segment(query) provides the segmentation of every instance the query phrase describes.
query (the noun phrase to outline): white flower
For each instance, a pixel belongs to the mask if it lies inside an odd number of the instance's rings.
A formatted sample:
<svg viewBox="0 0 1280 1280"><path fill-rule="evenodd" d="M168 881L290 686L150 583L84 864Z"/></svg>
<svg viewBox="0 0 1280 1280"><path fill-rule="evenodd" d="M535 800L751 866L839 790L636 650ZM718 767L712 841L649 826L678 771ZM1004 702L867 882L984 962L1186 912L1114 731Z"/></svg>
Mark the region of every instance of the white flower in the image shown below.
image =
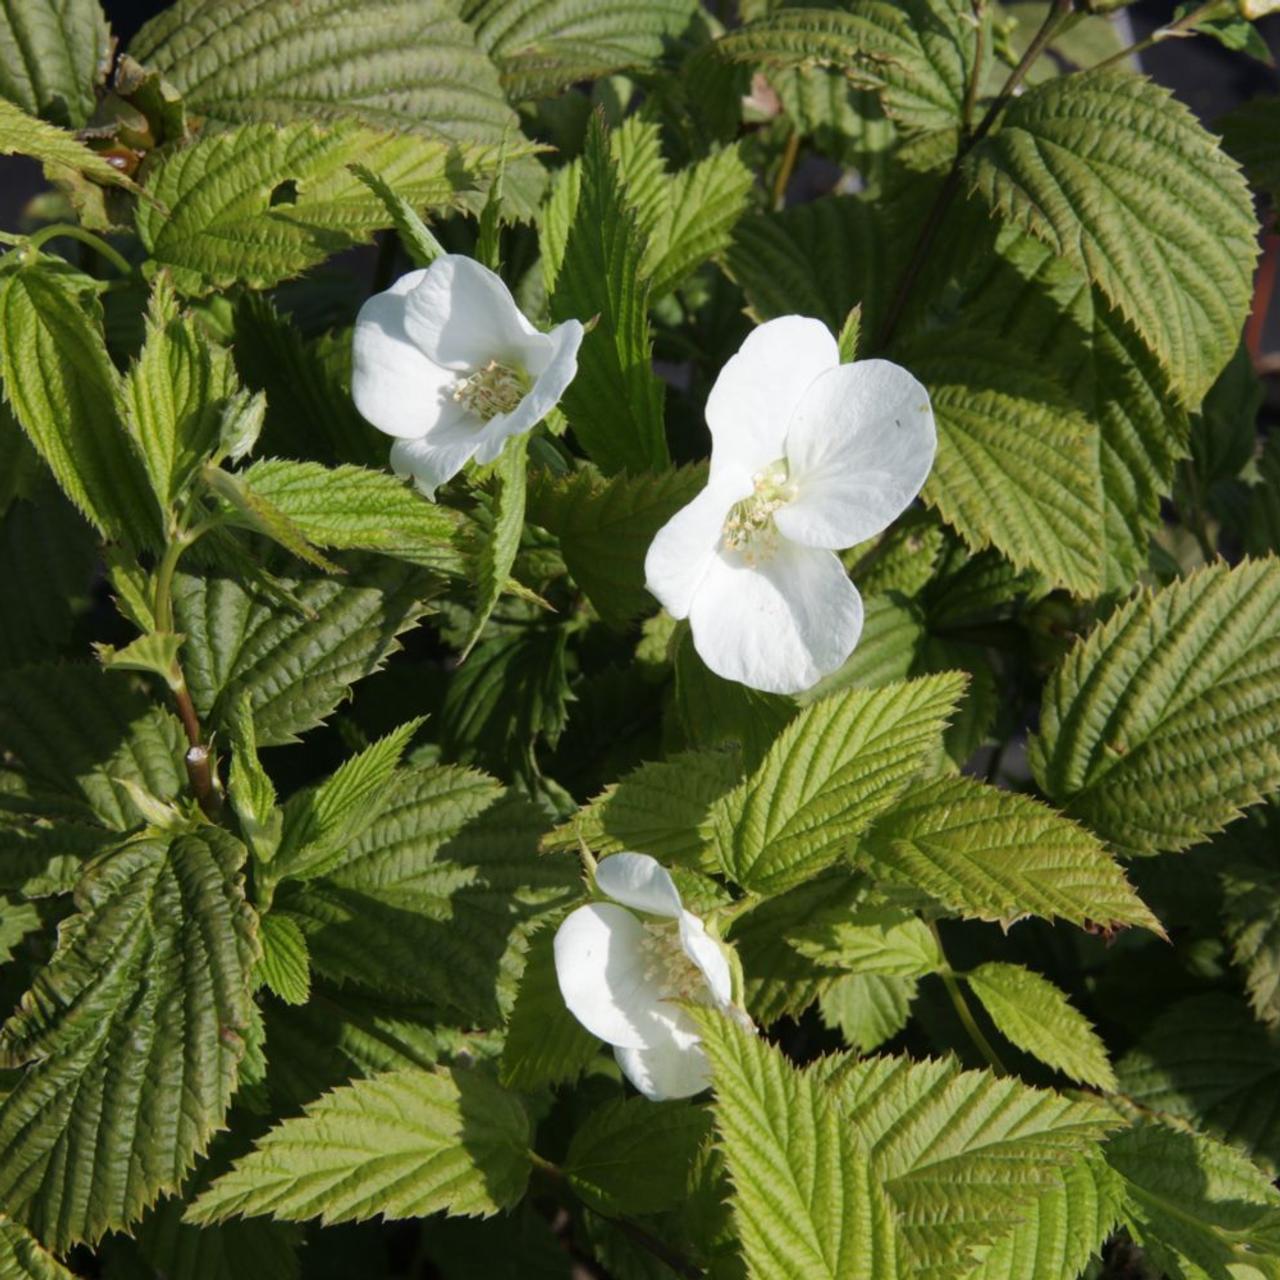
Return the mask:
<svg viewBox="0 0 1280 1280"><path fill-rule="evenodd" d="M359 412L379 430L398 438L391 451L391 465L398 474L411 475L427 495L459 472L471 457L482 463L496 459L507 439L532 429L554 407L577 371L576 357L585 330L578 320L569 320L545 334L536 330L519 310L506 286L496 274L466 256L445 254L427 268L403 275L390 289L367 300L358 314L353 335L352 395Z"/></svg>
<svg viewBox="0 0 1280 1280"><path fill-rule="evenodd" d="M697 1094L710 1083L708 1063L691 1017L672 1000L698 1001L726 1010L745 1022L746 1015L732 1006L732 977L726 954L698 917L684 909L677 889L667 871L649 855L625 852L602 859L596 870L596 885L616 903L592 903L575 910L561 925L555 937L554 952L558 983L568 1009L590 1032L612 1045L619 1067L641 1093L655 1101Z"/></svg>
<svg viewBox="0 0 1280 1280"><path fill-rule="evenodd" d="M928 392L908 371L886 360L868 360L840 365L837 345L827 327L815 319L788 315L759 326L720 373L705 407L713 445L707 488L659 530L646 557L647 586L674 618L690 620L695 647L710 670L765 692L794 693L810 687L848 659L862 630L862 601L835 553L878 534L912 502L928 475L937 445Z"/></svg>

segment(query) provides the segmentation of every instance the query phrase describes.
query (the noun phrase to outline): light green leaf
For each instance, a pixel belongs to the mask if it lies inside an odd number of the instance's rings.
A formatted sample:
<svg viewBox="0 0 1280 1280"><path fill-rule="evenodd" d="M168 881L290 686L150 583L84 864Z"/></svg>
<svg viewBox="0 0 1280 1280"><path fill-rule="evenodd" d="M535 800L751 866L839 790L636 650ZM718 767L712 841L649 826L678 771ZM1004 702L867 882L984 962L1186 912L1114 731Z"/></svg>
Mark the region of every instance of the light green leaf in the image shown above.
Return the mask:
<svg viewBox="0 0 1280 1280"><path fill-rule="evenodd" d="M1120 1181L1097 1153L1089 1152L1063 1171L1061 1185L1045 1186L1014 1229L988 1249L975 1250L982 1256L981 1266L966 1275L967 1280L1076 1280L1115 1228L1120 1214Z"/></svg>
<svg viewBox="0 0 1280 1280"><path fill-rule="evenodd" d="M1134 891L1114 859L1091 833L1031 798L962 777L932 781L905 794L872 828L858 848L859 863L875 876L923 890L946 907L970 917L1009 925L1028 915L1065 919L1081 926L1092 923L1107 929L1136 924L1160 933L1160 924Z"/></svg>
<svg viewBox="0 0 1280 1280"><path fill-rule="evenodd" d="M961 117L969 65L973 61L976 31L967 7L956 0L852 0L847 11L812 8L785 9L733 31L715 44L720 57L778 68L819 65L837 66L856 86L879 91L886 114L907 128L938 129L954 126Z"/></svg>
<svg viewBox="0 0 1280 1280"><path fill-rule="evenodd" d="M287 1004L305 1005L310 997L310 972L309 955L305 936L296 921L290 916L270 911L261 918L262 957L258 969L259 976L271 991Z"/></svg>
<svg viewBox="0 0 1280 1280"><path fill-rule="evenodd" d="M260 762L250 704L250 695L246 692L229 703L226 718L230 748L228 795L249 845L258 858L266 860L273 856L280 839L282 822L277 807L277 794L273 783Z"/></svg>
<svg viewBox="0 0 1280 1280"><path fill-rule="evenodd" d="M992 209L1046 242L1059 255L1084 270L1139 333L1167 371L1176 394L1194 408L1232 355L1250 303L1257 230L1247 186L1238 170L1189 111L1165 89L1140 76L1108 69L1046 82L1010 102L998 131L986 138L965 161L965 174Z"/></svg>
<svg viewBox="0 0 1280 1280"><path fill-rule="evenodd" d="M559 987L554 961L554 930L546 927L532 940L507 1025L501 1056L500 1077L504 1086L527 1093L574 1080L599 1053L601 1045L567 1009Z"/></svg>
<svg viewBox="0 0 1280 1280"><path fill-rule="evenodd" d="M629 0L604 6L569 0L463 0L462 15L475 29L478 44L498 63L507 92L513 101L554 95L578 81L600 78L621 70L645 67L661 58L671 43L683 36L695 22L699 11L693 0Z"/></svg>
<svg viewBox="0 0 1280 1280"><path fill-rule="evenodd" d="M581 192L567 236L563 258L549 301L551 317L558 322L573 318L586 322L599 315L599 321L584 339L578 358L578 373L563 397L562 408L583 447L605 474L663 468L669 460L663 426L663 391L651 365L651 338L647 317L648 283L640 274L645 246L609 148L603 125L593 116L582 161Z"/></svg>
<svg viewBox="0 0 1280 1280"><path fill-rule="evenodd" d="M493 466L492 523L474 560L478 592L471 619L462 647L462 658L466 658L479 639L510 578L523 534L527 492L528 434L509 439Z"/></svg>
<svg viewBox="0 0 1280 1280"><path fill-rule="evenodd" d="M838 1094L844 1122L859 1133L870 1150L872 1168L899 1217L912 1274L934 1280L965 1274L981 1247L1001 1239L1017 1226L1042 1192L1062 1186L1063 1172L1122 1122L1110 1109L1094 1101L1073 1099L984 1071L963 1071L954 1059L913 1062L905 1058L882 1057L866 1059L848 1058L812 1069L826 1072Z"/></svg>
<svg viewBox="0 0 1280 1280"><path fill-rule="evenodd" d="M519 1099L503 1090L479 1069L399 1070L337 1089L311 1104L301 1116L280 1123L194 1202L187 1214L187 1221L205 1225L233 1217L269 1214L278 1219L299 1221L317 1217L325 1224L382 1217L388 1220L422 1217L441 1211L461 1216L486 1216L511 1207L521 1198L529 1173L530 1122Z"/></svg>
<svg viewBox="0 0 1280 1280"><path fill-rule="evenodd" d="M250 975L257 956L256 918L245 902L241 876L245 847L218 828L205 826L188 834L143 835L96 862L76 887L77 914L62 926L57 952L0 1034L0 1057L6 1065L31 1064L0 1107L0 1194L9 1212L57 1251L136 1221L160 1192L175 1191L224 1119L236 1081L250 1015Z"/></svg>
<svg viewBox="0 0 1280 1280"><path fill-rule="evenodd" d="M333 549L372 551L463 577L465 562L457 546L462 522L456 512L431 502L396 476L355 466L326 467L314 462L268 459L254 463L239 474L242 483L282 512L309 541Z"/></svg>
<svg viewBox="0 0 1280 1280"><path fill-rule="evenodd" d="M82 300L77 289L91 286L87 278L66 275L41 262L0 274L0 368L5 398L16 417L68 496L105 537L151 546L158 541L158 516L140 461L115 412L120 380L107 352L98 304Z"/></svg>
<svg viewBox="0 0 1280 1280"><path fill-rule="evenodd" d="M719 868L714 852L702 829L713 802L732 788L741 774L734 754L726 751L677 753L666 760L644 764L605 789L543 843L547 848L577 851L579 836L598 857L626 850L643 850L667 865L680 864L711 872Z"/></svg>
<svg viewBox="0 0 1280 1280"><path fill-rule="evenodd" d="M991 961L963 974L966 982L982 1004L999 1031L1016 1046L1079 1082L1110 1092L1116 1089L1116 1078L1102 1041L1086 1018L1075 1009L1065 994L1047 978L1019 965Z"/></svg>
<svg viewBox="0 0 1280 1280"><path fill-rule="evenodd" d="M347 122L324 127L310 123L248 124L202 137L179 150L165 150L147 178L146 189L169 210L165 215L148 204L137 207L138 232L156 263L171 267L177 288L190 294L238 283L262 289L307 269L334 253L368 240L373 231L392 224L382 201L348 167L353 161L375 169L414 206L451 207L477 171L491 170L497 159L490 151L411 134L382 133Z"/></svg>
<svg viewBox="0 0 1280 1280"><path fill-rule="evenodd" d="M893 1280L908 1273L899 1264L900 1241L883 1187L874 1175L859 1128L846 1123L833 1097L811 1075L797 1071L778 1050L719 1014L698 1011L704 1047L711 1062L715 1094L714 1115L734 1189L733 1212L750 1276L763 1280Z"/></svg>
<svg viewBox="0 0 1280 1280"><path fill-rule="evenodd" d="M382 811L402 756L423 722L419 717L397 728L342 764L324 783L293 793L285 806L283 835L270 874L275 878L305 879L321 873L336 861L346 861L351 841L372 824Z"/></svg>
<svg viewBox="0 0 1280 1280"><path fill-rule="evenodd" d="M925 976L943 969L944 961L936 940L927 925L913 913L893 908L869 907L848 914L820 912L815 920L788 935L788 940L802 955L823 966L860 974L906 978Z"/></svg>
<svg viewBox="0 0 1280 1280"><path fill-rule="evenodd" d="M1227 152L1242 164L1253 186L1271 195L1273 202L1280 203L1280 98L1256 98L1233 111L1217 123L1223 134L1223 145Z"/></svg>
<svg viewBox="0 0 1280 1280"><path fill-rule="evenodd" d="M19 105L24 111L63 126L77 128L86 122L96 105L95 87L103 80L109 67L113 41L108 23L97 0L5 0L0 5L0 97Z"/></svg>
<svg viewBox="0 0 1280 1280"><path fill-rule="evenodd" d="M314 970L342 983L430 1000L457 1010L464 1019L491 1027L507 1013L527 941L547 916L568 905L580 891L575 859L539 855L537 842L548 824L538 809L481 774L455 767L406 770L400 775L378 818L347 846L343 860L323 876L301 883L286 882L277 892L276 906L295 915L306 933Z"/></svg>
<svg viewBox="0 0 1280 1280"><path fill-rule="evenodd" d="M839 1030L850 1047L860 1053L869 1053L894 1036L907 1025L917 986L916 979L861 973L842 975L819 996L819 1007L824 1025Z"/></svg>
<svg viewBox="0 0 1280 1280"><path fill-rule="evenodd" d="M147 336L143 349L123 382L123 421L136 441L161 508L167 512L218 442L224 408L238 386L229 352L214 346L192 317L181 312L168 275L162 273L155 279L147 320Z"/></svg>
<svg viewBox="0 0 1280 1280"><path fill-rule="evenodd" d="M74 1274L64 1267L18 1224L0 1213L0 1275L7 1280L75 1280Z"/></svg>
<svg viewBox="0 0 1280 1280"><path fill-rule="evenodd" d="M1247 989L1255 1016L1272 1026L1280 1025L1280 868L1234 862L1223 873L1225 931L1231 945L1232 961L1245 971Z"/></svg>
<svg viewBox="0 0 1280 1280"><path fill-rule="evenodd" d="M282 580L312 616L285 610L271 597L219 572L179 573L174 586L175 623L187 639L183 657L189 687L201 716L220 722L233 700L248 692L259 746L272 746L296 740L296 735L321 723L343 699L350 685L379 669L388 655L398 647L396 637L419 619L430 580L421 572L388 560L375 564L347 558L348 573L341 579L318 577Z"/></svg>
<svg viewBox="0 0 1280 1280"><path fill-rule="evenodd" d="M1109 1142L1105 1150L1107 1162L1123 1181L1122 1221L1147 1255L1173 1280L1213 1280L1217 1277L1280 1277L1280 1197L1267 1176L1233 1148L1203 1136L1144 1119Z"/></svg>
<svg viewBox="0 0 1280 1280"><path fill-rule="evenodd" d="M201 479L204 485L226 505L222 512L229 522L252 532L260 533L283 547L305 563L329 573L342 573L341 568L314 548L300 528L273 504L244 483L239 475L207 463L201 470Z"/></svg>
<svg viewBox="0 0 1280 1280"><path fill-rule="evenodd" d="M177 799L186 783L183 759L187 743L178 719L138 694L125 673L109 672L91 664L48 664L15 668L0 675L0 744L24 774L40 812L47 806L54 812L121 831L140 825L141 817L124 784L134 783L162 802Z"/></svg>
<svg viewBox="0 0 1280 1280"><path fill-rule="evenodd" d="M31 115L0 97L0 156L23 155L37 159L60 175L68 170L73 174L83 174L97 182L118 186L136 192L138 188L132 180L108 162L105 156L93 151L73 135ZM16 0L10 0L0 10L0 94L6 93L5 79L8 68L4 63L4 23L16 10ZM38 2L30 7L36 10L41 7Z"/></svg>
<svg viewBox="0 0 1280 1280"><path fill-rule="evenodd" d="M594 1110L574 1132L563 1168L576 1194L605 1213L630 1215L656 1213L675 1207L685 1196L691 1167L712 1125L711 1111L684 1101L655 1103L644 1097L615 1098Z"/></svg>
<svg viewBox="0 0 1280 1280"><path fill-rule="evenodd" d="M1154 593L1144 591L1072 648L1045 688L1039 732L1028 753L1038 783L1049 796L1120 849L1137 855L1184 848L1220 829L1280 784L1280 561L1270 558L1232 567L1220 562Z"/></svg>
<svg viewBox="0 0 1280 1280"><path fill-rule="evenodd" d="M352 170L381 200L395 228L405 252L415 267L425 268L446 251L427 227L411 204L373 171L362 165L351 165Z"/></svg>
<svg viewBox="0 0 1280 1280"><path fill-rule="evenodd" d="M178 658L185 637L169 632L148 632L119 649L105 644L95 645L95 651L104 668L111 670L128 670L145 672L159 676L173 689L181 689L183 682Z"/></svg>
<svg viewBox="0 0 1280 1280"><path fill-rule="evenodd" d="M1117 1066L1121 1091L1146 1108L1176 1116L1241 1147L1274 1169L1280 1166L1280 1118L1274 1105L1280 1086L1280 1037L1252 1020L1245 1006L1223 994L1187 998L1167 1008Z"/></svg>
<svg viewBox="0 0 1280 1280"><path fill-rule="evenodd" d="M545 470L534 471L529 490L529 519L557 536L569 571L605 621L619 629L654 605L644 585L644 559L654 535L674 514L695 497L705 483L705 470L699 465L636 475L620 473L606 480L595 467L588 465L566 476L555 476Z"/></svg>
<svg viewBox="0 0 1280 1280"><path fill-rule="evenodd" d="M810 876L848 850L852 840L901 793L931 747L936 749L948 716L964 689L964 677L953 672L868 690L850 689L804 709L779 735L756 773L714 804L709 822L722 868L733 880L756 892L775 892Z"/></svg>
<svg viewBox="0 0 1280 1280"><path fill-rule="evenodd" d="M924 496L977 552L993 544L1017 567L1040 570L1050 581L1083 595L1097 594L1103 583L1101 485L1094 428L1073 406L1066 392L1041 370L1040 362L1021 359L1017 346L966 328L944 337L935 333L895 348L895 354L928 388L939 434L938 453Z"/></svg>

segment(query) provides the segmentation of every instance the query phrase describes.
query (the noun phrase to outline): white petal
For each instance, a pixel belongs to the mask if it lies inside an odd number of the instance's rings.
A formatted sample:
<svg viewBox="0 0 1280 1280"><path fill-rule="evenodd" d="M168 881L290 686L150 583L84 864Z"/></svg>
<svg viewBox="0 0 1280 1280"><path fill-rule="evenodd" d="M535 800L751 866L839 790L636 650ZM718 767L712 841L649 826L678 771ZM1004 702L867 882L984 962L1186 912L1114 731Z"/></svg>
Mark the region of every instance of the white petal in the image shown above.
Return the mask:
<svg viewBox="0 0 1280 1280"><path fill-rule="evenodd" d="M732 506L753 491L750 473L730 465L715 474L705 489L667 522L654 537L645 559L646 587L675 619L688 617L693 598L716 553L725 521Z"/></svg>
<svg viewBox="0 0 1280 1280"><path fill-rule="evenodd" d="M660 1101L690 1097L708 1088L711 1082L710 1067L705 1052L699 1043L683 1045L673 1037L650 1049L614 1048L614 1054L620 1068L639 1092L651 1100Z"/></svg>
<svg viewBox="0 0 1280 1280"><path fill-rule="evenodd" d="M776 523L785 536L806 545L836 549L852 546L879 533L910 505L929 474L936 450L936 430L927 390L908 370L886 360L868 360L840 366L823 374L808 388L793 418L785 447L791 476L798 496L776 514Z"/></svg>
<svg viewBox="0 0 1280 1280"><path fill-rule="evenodd" d="M735 464L751 475L783 457L788 428L794 412L807 388L822 373L839 365L839 354L835 338L821 321L805 317L785 316L765 323L752 332L735 355L724 365L709 395L705 412L713 443L711 463L712 478L723 466Z"/></svg>
<svg viewBox="0 0 1280 1280"><path fill-rule="evenodd" d="M474 370L492 359L523 364L529 349L528 339L537 333L519 310L502 279L473 259L448 253L436 259L406 296L405 331L427 358L444 367L460 372Z"/></svg>
<svg viewBox="0 0 1280 1280"><path fill-rule="evenodd" d="M775 552L752 567L736 552L717 553L693 600L690 619L695 648L708 667L721 676L767 692L790 694L809 688L823 676L837 669L853 651L862 627L863 610L860 597L835 554L779 539Z"/></svg>
<svg viewBox="0 0 1280 1280"><path fill-rule="evenodd" d="M593 903L574 910L559 927L553 946L558 983L567 1008L591 1033L613 1045L631 1048L651 1047L670 1037L673 1018L671 1007L662 1008L663 991L645 976L640 945L645 930L639 919L623 907L607 903Z"/></svg>
<svg viewBox="0 0 1280 1280"><path fill-rule="evenodd" d="M481 434L471 414L464 421L437 428L428 435L417 439L396 441L391 450L390 463L397 475L413 477L420 490L428 497L434 497L435 490L459 472L476 452L481 442Z"/></svg>
<svg viewBox="0 0 1280 1280"><path fill-rule="evenodd" d="M721 945L709 935L702 920L688 911L682 911L678 921L681 944L685 952L694 962L702 973L718 1005L722 1007L729 1005L732 999L732 978L729 962Z"/></svg>
<svg viewBox="0 0 1280 1280"><path fill-rule="evenodd" d="M596 882L601 891L625 906L654 915L681 918L683 910L680 895L670 875L657 860L648 855L631 852L621 852L602 859L597 866Z"/></svg>
<svg viewBox="0 0 1280 1280"><path fill-rule="evenodd" d="M353 331L352 397L360 414L381 431L402 438L417 438L436 426L456 422L466 411L451 398L457 375L430 361L407 335L404 324L407 292L423 280L425 270L403 276L388 290L369 298L360 309Z"/></svg>

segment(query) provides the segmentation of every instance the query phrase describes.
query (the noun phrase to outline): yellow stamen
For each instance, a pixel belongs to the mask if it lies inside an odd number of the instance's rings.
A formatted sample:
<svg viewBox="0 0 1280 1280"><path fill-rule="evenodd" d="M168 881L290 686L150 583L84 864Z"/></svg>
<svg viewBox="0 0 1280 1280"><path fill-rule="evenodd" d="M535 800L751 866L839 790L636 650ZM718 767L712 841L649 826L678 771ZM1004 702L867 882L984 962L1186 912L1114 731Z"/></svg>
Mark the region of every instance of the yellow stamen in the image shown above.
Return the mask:
<svg viewBox="0 0 1280 1280"><path fill-rule="evenodd" d="M516 408L529 389L530 380L523 370L492 359L488 363L459 382L453 390L452 398L487 422L497 415L510 412Z"/></svg>

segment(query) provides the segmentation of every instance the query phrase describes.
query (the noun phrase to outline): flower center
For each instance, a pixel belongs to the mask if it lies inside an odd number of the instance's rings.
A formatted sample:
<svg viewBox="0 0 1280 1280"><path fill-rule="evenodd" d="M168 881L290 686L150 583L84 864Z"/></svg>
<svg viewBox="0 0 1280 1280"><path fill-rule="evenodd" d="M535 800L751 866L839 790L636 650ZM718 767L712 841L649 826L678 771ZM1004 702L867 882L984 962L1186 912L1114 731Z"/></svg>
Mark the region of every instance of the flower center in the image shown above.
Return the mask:
<svg viewBox="0 0 1280 1280"><path fill-rule="evenodd" d="M658 985L666 999L705 1000L707 993L707 984L704 975L681 945L678 927L674 922L660 921L644 921L644 933L640 943L644 979Z"/></svg>
<svg viewBox="0 0 1280 1280"><path fill-rule="evenodd" d="M779 459L753 476L754 492L731 509L722 529L723 542L727 548L743 553L750 561L757 555L771 552L776 545L777 533L774 514L796 496L796 486L789 480L789 468L785 459Z"/></svg>
<svg viewBox="0 0 1280 1280"><path fill-rule="evenodd" d="M523 369L491 359L488 363L460 381L452 391L452 398L486 422L498 415L513 411L529 390L530 380Z"/></svg>

